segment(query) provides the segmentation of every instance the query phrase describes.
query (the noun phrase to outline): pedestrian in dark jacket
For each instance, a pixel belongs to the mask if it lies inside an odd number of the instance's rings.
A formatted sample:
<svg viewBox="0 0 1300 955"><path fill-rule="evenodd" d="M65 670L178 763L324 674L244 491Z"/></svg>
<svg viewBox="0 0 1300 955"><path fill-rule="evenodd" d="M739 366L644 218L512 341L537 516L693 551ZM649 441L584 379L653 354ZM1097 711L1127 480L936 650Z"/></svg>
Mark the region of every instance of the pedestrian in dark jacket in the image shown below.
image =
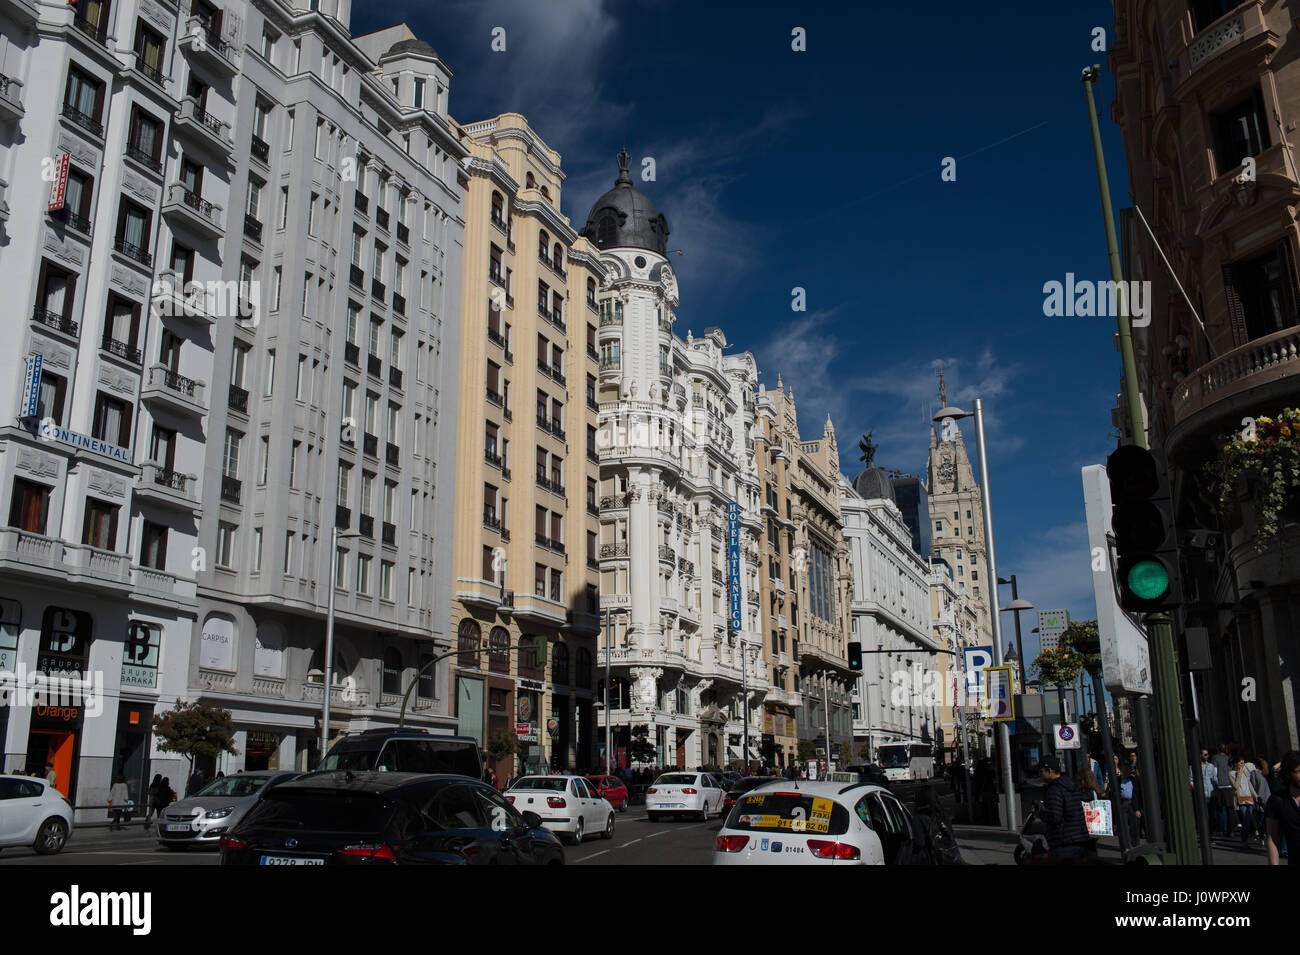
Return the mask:
<svg viewBox="0 0 1300 955"><path fill-rule="evenodd" d="M1126 826L1130 837L1130 844L1135 846L1141 843L1140 825L1143 809L1141 783L1133 773L1133 766L1127 761L1122 761L1119 766L1120 823Z"/></svg>
<svg viewBox="0 0 1300 955"><path fill-rule="evenodd" d="M1043 795L1043 817L1048 827L1047 838L1053 861L1066 863L1080 861L1088 848L1090 841L1084 816L1082 798L1078 784L1072 779L1061 775L1059 765L1055 760L1045 760L1038 765L1040 777L1046 785Z"/></svg>
<svg viewBox="0 0 1300 955"><path fill-rule="evenodd" d="M150 818L156 814L158 818L161 818L162 811L165 806L165 792L162 774L156 774L148 788L147 795L147 809L143 824L144 828L148 829Z"/></svg>

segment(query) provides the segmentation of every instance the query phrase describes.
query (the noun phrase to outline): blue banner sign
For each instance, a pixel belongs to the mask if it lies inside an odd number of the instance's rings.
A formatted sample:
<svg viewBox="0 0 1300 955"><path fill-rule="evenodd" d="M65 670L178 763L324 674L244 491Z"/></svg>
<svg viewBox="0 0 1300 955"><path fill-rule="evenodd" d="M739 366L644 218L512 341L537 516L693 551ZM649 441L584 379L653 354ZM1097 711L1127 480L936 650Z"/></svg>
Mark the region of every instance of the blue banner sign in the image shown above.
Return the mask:
<svg viewBox="0 0 1300 955"><path fill-rule="evenodd" d="M743 629L742 610L739 523L739 504L733 501L727 503L727 515L729 558L730 588L730 629L737 632Z"/></svg>
<svg viewBox="0 0 1300 955"><path fill-rule="evenodd" d="M38 353L29 356L26 361L27 366L20 414L20 418L31 418L36 416L39 408L40 384L43 361L43 356Z"/></svg>

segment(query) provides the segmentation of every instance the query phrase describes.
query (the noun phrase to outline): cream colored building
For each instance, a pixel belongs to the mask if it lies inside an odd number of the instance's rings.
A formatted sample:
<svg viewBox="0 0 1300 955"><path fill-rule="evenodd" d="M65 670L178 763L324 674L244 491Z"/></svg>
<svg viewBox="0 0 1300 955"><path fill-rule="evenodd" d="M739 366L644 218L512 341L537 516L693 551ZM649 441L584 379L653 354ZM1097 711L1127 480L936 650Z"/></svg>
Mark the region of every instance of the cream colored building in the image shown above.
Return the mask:
<svg viewBox="0 0 1300 955"><path fill-rule="evenodd" d="M483 740L500 731L516 737L529 767L593 769L599 762L593 705L595 639L598 629L596 402L597 287L604 274L596 251L559 212L563 174L560 158L518 114L510 113L459 127L461 141L469 151L461 325L460 376L452 625L459 649L499 648L455 657L456 713L460 732ZM504 759L495 768L499 776L509 776L518 764Z"/></svg>
<svg viewBox="0 0 1300 955"><path fill-rule="evenodd" d="M948 763L963 755L961 726L963 719L967 727L966 745L971 748L965 755L968 760L983 753L984 727L978 699L967 695L963 658L959 656L964 649L978 644L978 619L968 597L956 588L951 571L945 564L932 564L929 580L930 605L934 640L940 650L951 651L936 653L934 665L938 675L937 683L942 689L937 712L937 724L942 733L942 742L945 759Z"/></svg>

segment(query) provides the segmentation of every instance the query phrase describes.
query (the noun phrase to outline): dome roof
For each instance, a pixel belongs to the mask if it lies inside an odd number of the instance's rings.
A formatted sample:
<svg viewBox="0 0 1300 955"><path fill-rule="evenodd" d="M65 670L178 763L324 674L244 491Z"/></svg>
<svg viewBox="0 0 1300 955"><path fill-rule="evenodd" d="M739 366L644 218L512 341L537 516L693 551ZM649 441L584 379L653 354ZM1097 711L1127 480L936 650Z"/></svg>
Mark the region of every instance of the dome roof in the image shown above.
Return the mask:
<svg viewBox="0 0 1300 955"><path fill-rule="evenodd" d="M625 149L618 154L619 174L613 188L598 199L593 205L581 234L602 250L614 248L639 248L666 255L666 242L669 231L666 219L646 196L634 187L627 168L630 158Z"/></svg>
<svg viewBox="0 0 1300 955"><path fill-rule="evenodd" d="M406 53L425 55L432 57L437 57L436 51L428 42L417 38L400 40L389 48L385 56L399 55Z"/></svg>
<svg viewBox="0 0 1300 955"><path fill-rule="evenodd" d="M871 467L858 474L853 483L854 489L865 500L884 499L896 503L893 483L883 470L877 467Z"/></svg>

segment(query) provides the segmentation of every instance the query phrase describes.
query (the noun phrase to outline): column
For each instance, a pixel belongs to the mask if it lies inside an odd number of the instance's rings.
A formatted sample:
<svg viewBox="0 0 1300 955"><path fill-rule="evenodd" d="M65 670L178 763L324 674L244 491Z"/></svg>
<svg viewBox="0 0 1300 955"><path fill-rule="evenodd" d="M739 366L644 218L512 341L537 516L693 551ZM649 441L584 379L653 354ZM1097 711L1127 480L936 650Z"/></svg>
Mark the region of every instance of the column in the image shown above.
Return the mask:
<svg viewBox="0 0 1300 955"><path fill-rule="evenodd" d="M657 588L655 584L658 556L654 517L650 510L653 505L648 493L651 483L651 475L641 468L628 468L628 508L629 592L631 604L631 621L634 639L629 641L629 650L658 648L659 630Z"/></svg>

